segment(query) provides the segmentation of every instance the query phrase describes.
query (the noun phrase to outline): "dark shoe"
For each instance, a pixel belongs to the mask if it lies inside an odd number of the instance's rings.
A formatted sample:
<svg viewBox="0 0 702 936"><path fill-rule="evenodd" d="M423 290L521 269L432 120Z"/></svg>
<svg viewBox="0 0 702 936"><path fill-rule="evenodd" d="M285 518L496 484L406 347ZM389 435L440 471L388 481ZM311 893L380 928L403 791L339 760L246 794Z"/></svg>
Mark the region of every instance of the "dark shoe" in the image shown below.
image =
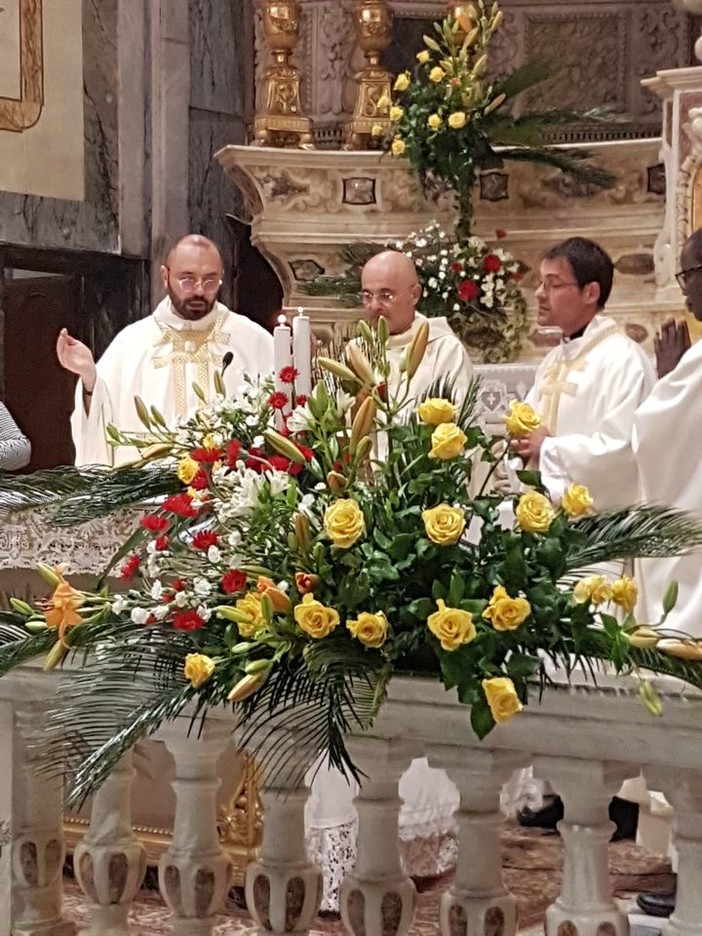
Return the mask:
<svg viewBox="0 0 702 936"><path fill-rule="evenodd" d="M637 830L639 811L639 805L615 796L611 801L609 807L609 819L616 824L616 828L610 840L615 841L629 839L635 840Z"/></svg>
<svg viewBox="0 0 702 936"><path fill-rule="evenodd" d="M675 909L676 895L676 891L670 891L668 892L643 892L638 895L636 899L637 904L642 911L647 915L659 918L666 918L670 916Z"/></svg>
<svg viewBox="0 0 702 936"><path fill-rule="evenodd" d="M563 819L564 813L563 803L560 797L556 795L544 796L544 804L541 808L534 810L526 807L517 813L517 819L519 824L524 827L532 828L557 829L557 823Z"/></svg>

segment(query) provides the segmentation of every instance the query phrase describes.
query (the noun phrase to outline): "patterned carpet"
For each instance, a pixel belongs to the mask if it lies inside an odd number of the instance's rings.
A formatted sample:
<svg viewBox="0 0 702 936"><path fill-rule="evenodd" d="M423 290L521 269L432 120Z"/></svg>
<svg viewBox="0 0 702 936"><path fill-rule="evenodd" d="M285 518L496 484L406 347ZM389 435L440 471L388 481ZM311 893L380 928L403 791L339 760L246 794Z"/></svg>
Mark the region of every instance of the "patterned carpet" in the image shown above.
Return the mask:
<svg viewBox="0 0 702 936"><path fill-rule="evenodd" d="M520 932L527 936L539 932L545 909L554 901L559 891L562 861L561 838L553 833L523 829L513 823L507 823L503 835L503 863L505 882L519 903ZM626 899L642 890L665 890L672 888L673 878L668 861L648 852L628 840L610 845L610 873L615 896ZM417 915L410 936L434 936L438 931L438 904L440 896L452 879L449 875L444 878L418 881L419 898ZM134 927L143 936L158 936L169 933L168 913L156 892L141 891L132 915ZM218 936L254 936L256 929L249 915L232 900L215 931ZM74 880L66 879L66 916L77 924L80 932L88 927L89 915ZM344 932L343 925L336 919L318 919L312 931L313 936L341 936Z"/></svg>

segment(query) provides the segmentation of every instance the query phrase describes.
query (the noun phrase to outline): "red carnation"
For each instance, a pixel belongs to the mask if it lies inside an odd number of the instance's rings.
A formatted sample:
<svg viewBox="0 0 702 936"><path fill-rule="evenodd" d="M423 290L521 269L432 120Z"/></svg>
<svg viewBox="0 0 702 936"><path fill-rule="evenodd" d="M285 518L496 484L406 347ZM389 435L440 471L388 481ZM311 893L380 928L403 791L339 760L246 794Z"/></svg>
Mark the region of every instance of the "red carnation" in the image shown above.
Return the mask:
<svg viewBox="0 0 702 936"><path fill-rule="evenodd" d="M260 473L267 469L268 465L267 458L263 450L259 448L253 447L249 450L249 456L245 461L246 468Z"/></svg>
<svg viewBox="0 0 702 936"><path fill-rule="evenodd" d="M212 546L216 546L219 540L218 534L213 531L200 531L193 536L192 544L193 548L205 551L209 549Z"/></svg>
<svg viewBox="0 0 702 936"><path fill-rule="evenodd" d="M172 583L172 586L176 592L184 591L186 587L186 584L184 580L180 578L175 578Z"/></svg>
<svg viewBox="0 0 702 936"><path fill-rule="evenodd" d="M274 454L268 458L268 463L265 470L269 468L283 472L287 472L290 468L291 463L289 459L279 454Z"/></svg>
<svg viewBox="0 0 702 936"><path fill-rule="evenodd" d="M166 534L158 537L155 541L155 547L157 551L164 551L168 549L169 543L169 538Z"/></svg>
<svg viewBox="0 0 702 936"><path fill-rule="evenodd" d="M287 394L281 391L275 391L269 398L268 403L271 408L275 410L284 410L289 404L289 399Z"/></svg>
<svg viewBox="0 0 702 936"><path fill-rule="evenodd" d="M127 558L121 572L121 577L123 580L127 580L131 579L138 569L140 564L140 558L137 554L133 554Z"/></svg>
<svg viewBox="0 0 702 936"><path fill-rule="evenodd" d="M203 627L205 622L201 615L193 610L186 610L188 611L174 612L172 622L174 628L185 631L194 631Z"/></svg>
<svg viewBox="0 0 702 936"><path fill-rule="evenodd" d="M300 443L296 443L296 445L299 450L303 455L308 463L313 459L315 454L313 449Z"/></svg>
<svg viewBox="0 0 702 936"><path fill-rule="evenodd" d="M200 469L190 482L190 488L197 490L205 490L208 486L208 474L202 469Z"/></svg>
<svg viewBox="0 0 702 936"><path fill-rule="evenodd" d="M507 237L507 232L503 229L499 228L495 230L495 235L497 239L503 239Z"/></svg>
<svg viewBox="0 0 702 936"><path fill-rule="evenodd" d="M291 365L289 365L282 368L279 373L279 377L282 382L286 384L293 384L296 377L299 376L299 371Z"/></svg>
<svg viewBox="0 0 702 936"><path fill-rule="evenodd" d="M226 451L226 460L227 464L230 468L234 467L241 452L242 447L241 443L236 439L232 439L228 444Z"/></svg>
<svg viewBox="0 0 702 936"><path fill-rule="evenodd" d="M452 271L457 274L463 271L464 267L463 263L460 261L454 261L451 265Z"/></svg>
<svg viewBox="0 0 702 936"><path fill-rule="evenodd" d="M247 577L245 573L237 569L231 569L223 577L221 583L222 591L227 594L231 594L239 592L246 586L247 581Z"/></svg>
<svg viewBox="0 0 702 936"><path fill-rule="evenodd" d="M308 396L304 394L300 394L295 396L295 406L304 406L308 400Z"/></svg>
<svg viewBox="0 0 702 936"><path fill-rule="evenodd" d="M502 262L498 256L494 254L488 254L483 261L483 268L486 273L496 273L500 271L502 267Z"/></svg>
<svg viewBox="0 0 702 936"><path fill-rule="evenodd" d="M192 504L192 498L187 494L182 494L170 495L163 503L164 510L185 518L192 518L197 516L197 512Z"/></svg>
<svg viewBox="0 0 702 936"><path fill-rule="evenodd" d="M220 448L197 448L192 451L190 457L194 460L201 463L213 463L220 460L223 454Z"/></svg>
<svg viewBox="0 0 702 936"><path fill-rule="evenodd" d="M458 293L460 301L469 302L477 299L480 294L480 287L472 279L466 279L461 282L458 289Z"/></svg>
<svg viewBox="0 0 702 936"><path fill-rule="evenodd" d="M140 522L142 527L151 532L161 533L169 528L170 522L167 518L156 515L150 515L143 518Z"/></svg>

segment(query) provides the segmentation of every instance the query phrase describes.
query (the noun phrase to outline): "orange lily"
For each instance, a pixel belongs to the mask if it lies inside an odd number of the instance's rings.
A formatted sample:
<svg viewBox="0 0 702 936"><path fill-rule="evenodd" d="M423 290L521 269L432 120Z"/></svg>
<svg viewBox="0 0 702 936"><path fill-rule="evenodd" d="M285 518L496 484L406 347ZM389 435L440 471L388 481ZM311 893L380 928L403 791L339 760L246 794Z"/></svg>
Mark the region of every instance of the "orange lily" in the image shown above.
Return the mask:
<svg viewBox="0 0 702 936"><path fill-rule="evenodd" d="M83 619L78 609L85 602L85 595L71 586L62 576L46 606L44 615L48 628L57 628L59 642L65 645L65 634L68 628L79 625Z"/></svg>

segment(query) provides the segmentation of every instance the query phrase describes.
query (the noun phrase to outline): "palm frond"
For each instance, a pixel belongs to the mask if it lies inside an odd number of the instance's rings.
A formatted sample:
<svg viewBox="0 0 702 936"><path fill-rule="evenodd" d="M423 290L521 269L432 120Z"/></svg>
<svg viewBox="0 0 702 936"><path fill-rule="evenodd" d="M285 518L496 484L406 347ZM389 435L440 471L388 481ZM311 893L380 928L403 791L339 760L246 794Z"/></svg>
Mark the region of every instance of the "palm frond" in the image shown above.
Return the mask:
<svg viewBox="0 0 702 936"><path fill-rule="evenodd" d="M623 558L668 557L688 553L702 547L702 521L685 512L659 506L637 506L622 510L610 511L575 521L573 527L584 535L581 543L572 545L566 556L568 569L578 569L609 560Z"/></svg>
<svg viewBox="0 0 702 936"><path fill-rule="evenodd" d="M57 640L56 631L47 629L37 634L29 635L24 627L15 623L1 623L0 628L0 677L6 674L18 666L24 665L48 652ZM7 621L4 613L0 615L0 620Z"/></svg>
<svg viewBox="0 0 702 936"><path fill-rule="evenodd" d="M530 147L507 147L499 151L505 161L512 161L531 162L556 168L579 183L600 188L612 188L616 183L616 177L610 172L587 161L590 155L587 151L570 148L528 146Z"/></svg>
<svg viewBox="0 0 702 936"><path fill-rule="evenodd" d="M181 485L174 473L165 472L159 466L148 466L144 468L122 468L108 470L101 466L66 466L22 476L3 478L0 487L0 516L7 516L31 509L46 509L45 521L59 527L67 527L107 516L121 509L139 506L152 499L176 492Z"/></svg>
<svg viewBox="0 0 702 936"><path fill-rule="evenodd" d="M497 84L495 88L495 96L504 93L509 101L518 95L535 87L554 76L554 66L553 61L545 57L534 57L515 69L510 75Z"/></svg>

